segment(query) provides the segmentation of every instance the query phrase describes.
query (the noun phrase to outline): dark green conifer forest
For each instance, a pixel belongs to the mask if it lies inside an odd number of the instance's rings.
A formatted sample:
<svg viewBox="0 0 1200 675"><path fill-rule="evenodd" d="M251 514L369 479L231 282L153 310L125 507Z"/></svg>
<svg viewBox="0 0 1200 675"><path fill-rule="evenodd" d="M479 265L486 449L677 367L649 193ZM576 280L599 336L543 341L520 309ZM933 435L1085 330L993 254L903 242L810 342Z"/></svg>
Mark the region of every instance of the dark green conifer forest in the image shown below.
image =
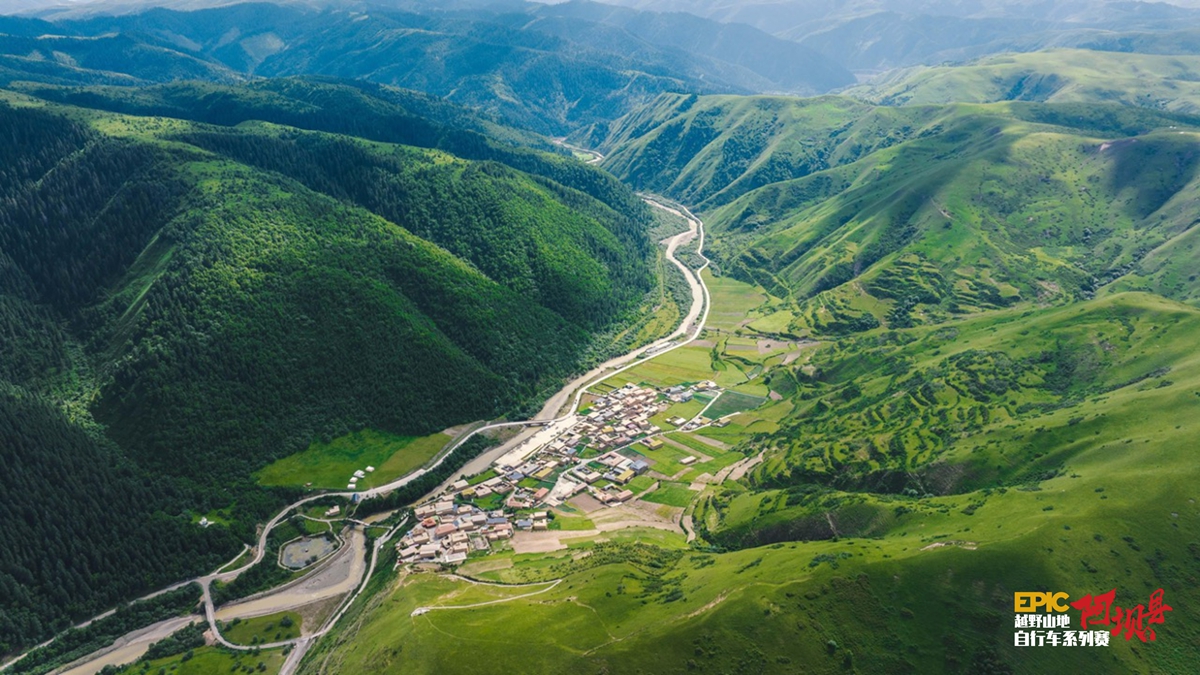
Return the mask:
<svg viewBox="0 0 1200 675"><path fill-rule="evenodd" d="M652 251L644 229L645 207L613 178L569 158L511 144L522 137L460 110L412 94L436 120L364 94L377 116L299 115L258 102L261 117L369 135L365 138L261 123L232 127L103 112L12 96L0 105L0 353L0 504L11 538L0 554L0 653L30 645L128 598L212 569L234 556L259 523L292 494L254 485L253 472L308 445L367 427L420 436L463 422L494 418L532 400L604 352L593 336L624 320L650 287ZM309 94L327 93L332 84L297 82ZM221 524L201 529L197 520L218 513ZM230 88L229 97L252 99L255 90ZM337 123L357 118L361 128Z"/></svg>

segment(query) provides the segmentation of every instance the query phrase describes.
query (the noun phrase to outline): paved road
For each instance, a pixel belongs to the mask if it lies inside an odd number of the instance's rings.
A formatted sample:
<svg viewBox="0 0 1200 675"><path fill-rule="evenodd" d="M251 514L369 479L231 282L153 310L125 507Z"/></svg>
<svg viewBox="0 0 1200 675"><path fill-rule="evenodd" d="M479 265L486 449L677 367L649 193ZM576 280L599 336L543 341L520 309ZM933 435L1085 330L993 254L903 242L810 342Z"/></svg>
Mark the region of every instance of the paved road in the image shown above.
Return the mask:
<svg viewBox="0 0 1200 675"><path fill-rule="evenodd" d="M561 419L555 415L571 400L571 412L577 409L582 395L588 386L639 365L652 358L682 346L696 338L707 319L710 307L710 295L699 273L709 265L709 260L700 253L704 242L704 233L701 221L683 207L666 204L654 198L643 197L652 206L678 215L688 220L689 230L667 239L666 258L682 271L688 283L692 298L692 305L689 312L676 330L668 336L627 354L607 361L569 383L561 390L549 399L542 409L534 418L544 420ZM698 238L696 250L705 263L694 272L676 258L675 254L679 247Z"/></svg>
<svg viewBox="0 0 1200 675"><path fill-rule="evenodd" d="M584 160L586 164L593 165L597 165L605 159L604 155L597 151L580 147L566 142L565 139L552 139L557 144L575 152L590 155L589 159Z"/></svg>
<svg viewBox="0 0 1200 675"><path fill-rule="evenodd" d="M689 230L666 240L666 258L683 272L691 291L692 307L678 328L668 336L627 354L610 360L572 381L548 400L542 410L530 420L484 425L459 438L433 463L387 484L361 492L336 492L315 494L299 500L280 511L261 531L250 562L234 570L216 573L178 583L141 598L147 599L194 582L202 585L206 616L216 640L232 649L253 649L227 642L220 634L209 588L214 581L229 582L263 559L270 532L295 509L313 501L331 496L370 498L386 494L406 485L437 468L469 439L479 433L500 428L555 425L572 422L587 387L639 365L655 357L683 346L697 337L705 324L710 310L710 294L699 273L710 263L703 255L704 233L702 222L682 206L670 204L658 198L642 196L650 206L674 213L688 220ZM329 631L371 579L380 547L390 539L394 529L387 535L377 540L367 572L355 592L317 633L293 640L256 646L260 648L294 646L280 675L290 675L312 642ZM705 263L694 272L675 257L676 250L696 240L696 253ZM0 672L15 663L19 658L0 666ZM559 414L570 400L570 406L564 414ZM108 615L110 611L91 620Z"/></svg>

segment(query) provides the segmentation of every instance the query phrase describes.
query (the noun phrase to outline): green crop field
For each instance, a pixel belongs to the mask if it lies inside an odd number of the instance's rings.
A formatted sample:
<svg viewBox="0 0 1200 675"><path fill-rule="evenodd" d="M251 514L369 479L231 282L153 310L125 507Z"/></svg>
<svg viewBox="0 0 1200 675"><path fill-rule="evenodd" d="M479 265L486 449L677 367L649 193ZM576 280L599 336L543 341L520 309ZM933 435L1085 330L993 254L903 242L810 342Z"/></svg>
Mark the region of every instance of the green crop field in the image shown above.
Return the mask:
<svg viewBox="0 0 1200 675"><path fill-rule="evenodd" d="M664 434L664 438L692 449L698 452L711 457L715 457L725 454L726 450L705 442L696 436L695 432L679 432L675 433Z"/></svg>
<svg viewBox="0 0 1200 675"><path fill-rule="evenodd" d="M645 449L638 451L651 463L651 470L668 478L683 471L688 468L678 462L688 456L694 456L695 453L677 447L669 443L665 443L662 447L656 450Z"/></svg>
<svg viewBox="0 0 1200 675"><path fill-rule="evenodd" d="M707 404L706 402L694 397L691 401L680 403L672 403L666 410L655 415L650 418L651 423L662 429L667 430L675 428L665 420L672 418L681 418L685 420L690 420L700 413Z"/></svg>
<svg viewBox="0 0 1200 675"><path fill-rule="evenodd" d="M644 501L677 507L687 507L698 493L689 489L688 484L684 483L661 482L658 488L641 496Z"/></svg>
<svg viewBox="0 0 1200 675"><path fill-rule="evenodd" d="M762 289L726 276L714 276L707 268L702 274L710 293L712 303L706 327L719 331L732 333L742 329L755 317L754 310L758 309L768 299Z"/></svg>
<svg viewBox="0 0 1200 675"><path fill-rule="evenodd" d="M768 334L786 333L796 316L790 311L782 310L780 311L775 311L751 322L748 326L751 330Z"/></svg>
<svg viewBox="0 0 1200 675"><path fill-rule="evenodd" d="M708 378L711 360L708 349L701 347L683 347L666 353L646 363L637 366L621 374L605 380L605 384L614 387L620 386L628 382L639 383L643 382L654 387L667 387L689 382L696 382Z"/></svg>
<svg viewBox="0 0 1200 675"><path fill-rule="evenodd" d="M583 517L576 517L557 514L548 527L552 530L574 531L594 529L595 525L591 520Z"/></svg>
<svg viewBox="0 0 1200 675"><path fill-rule="evenodd" d="M636 494L640 494L643 492L656 482L655 479L647 475L642 475L634 477L626 487Z"/></svg>
<svg viewBox="0 0 1200 675"><path fill-rule="evenodd" d="M768 399L741 393L737 391L726 391L704 412L705 416L711 419L717 419L732 414L756 409L765 403Z"/></svg>
<svg viewBox="0 0 1200 675"><path fill-rule="evenodd" d="M364 430L335 439L328 443L314 443L305 451L278 461L263 469L259 474L259 482L264 485L303 486L311 482L313 488L344 489L355 471L374 465L376 470L357 482L360 487L367 488L382 485L403 476L420 467L433 458L452 438L442 433L420 438L408 437L372 430Z"/></svg>

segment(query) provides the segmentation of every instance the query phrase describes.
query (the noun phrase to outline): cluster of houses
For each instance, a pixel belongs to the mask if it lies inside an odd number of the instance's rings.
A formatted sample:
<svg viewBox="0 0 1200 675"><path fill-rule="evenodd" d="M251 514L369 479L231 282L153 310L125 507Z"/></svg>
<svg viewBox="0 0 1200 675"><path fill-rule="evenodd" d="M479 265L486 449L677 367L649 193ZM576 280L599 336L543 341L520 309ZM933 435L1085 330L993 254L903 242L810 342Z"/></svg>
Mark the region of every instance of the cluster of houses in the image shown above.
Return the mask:
<svg viewBox="0 0 1200 675"><path fill-rule="evenodd" d="M633 493L623 487L650 468L644 459L627 457L618 452L636 442L644 443L651 450L659 449L665 443L655 435L664 430L650 420L670 407L671 403L688 402L699 392L718 393L715 382L705 381L689 387L672 387L662 391L629 383L593 400L588 411L569 427L550 440L527 448L519 448L497 460L493 467L497 475L473 488L468 488L465 482L451 487L466 499L477 499L498 492L509 493L504 503L507 508L521 510L543 505L556 506L577 493L586 490L603 503L613 505L632 499ZM702 417L690 420L676 417L667 421L673 427L690 430L710 422ZM590 448L603 454L591 460L580 458L580 452ZM542 486L526 488L520 485L527 477L537 480Z"/></svg>
<svg viewBox="0 0 1200 675"><path fill-rule="evenodd" d="M531 511L539 507L554 506L585 490L603 504L617 505L633 499L634 493L626 486L651 468L645 459L627 456L620 451L638 441L653 450L663 447L663 440L654 436L663 430L650 421L673 403L686 403L699 392L718 392L717 384L707 381L688 387L672 387L662 391L629 383L591 402L590 409L568 428L548 438L513 450L493 463L492 475L481 481L455 480L437 499L416 508L419 523L396 544L401 563L430 562L448 564L461 563L472 551L487 551L498 542L510 539L517 530L543 531L549 527L550 515L547 511ZM686 419L677 416L666 421L672 426L688 431L710 422L704 418ZM580 458L580 452L589 448L602 454L590 459ZM358 471L350 487L366 474ZM680 463L689 464L696 459L690 456Z"/></svg>
<svg viewBox="0 0 1200 675"><path fill-rule="evenodd" d="M589 493L603 503L608 504L624 503L633 497L632 491L623 487L635 478L649 470L649 463L644 460L627 457L616 451L611 451L590 461L581 463L572 469L571 474L586 485ZM602 480L607 482L601 487L595 485Z"/></svg>
<svg viewBox="0 0 1200 675"><path fill-rule="evenodd" d="M470 551L489 551L493 543L509 539L513 536L514 524L510 516L502 510L486 512L470 504L456 504L451 498L419 505L415 510L415 515L419 520L418 524L402 537L397 546L400 563L429 562L456 564L465 561ZM527 529L534 529L533 518L518 520L515 526L519 527L528 524ZM546 515L542 514L540 529L546 529Z"/></svg>
<svg viewBox="0 0 1200 675"><path fill-rule="evenodd" d="M589 412L566 433L561 440L568 447L586 438L590 440L589 445L603 452L618 447L627 445L642 436L662 431L649 420L667 408L669 404L659 400L659 392L650 388L643 388L633 384L627 384L593 401Z"/></svg>
<svg viewBox="0 0 1200 675"><path fill-rule="evenodd" d="M366 474L375 472L375 467L371 466L368 466L364 469L356 470L348 481L346 490L354 490L358 489L358 482L366 477Z"/></svg>
<svg viewBox="0 0 1200 675"><path fill-rule="evenodd" d="M702 427L710 425L716 427L724 427L729 424L729 420L724 418L716 420L713 420L703 416L698 416L690 420L679 417L668 418L667 423L681 431L693 431ZM661 447L661 441L660 445L653 448Z"/></svg>

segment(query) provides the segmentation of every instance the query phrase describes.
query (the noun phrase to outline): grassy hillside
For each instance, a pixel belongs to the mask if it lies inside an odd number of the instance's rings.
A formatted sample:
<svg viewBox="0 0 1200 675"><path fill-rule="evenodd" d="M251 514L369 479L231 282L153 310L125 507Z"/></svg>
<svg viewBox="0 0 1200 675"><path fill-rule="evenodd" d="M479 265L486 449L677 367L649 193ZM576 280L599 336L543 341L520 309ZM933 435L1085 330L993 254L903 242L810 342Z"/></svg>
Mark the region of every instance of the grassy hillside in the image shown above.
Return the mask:
<svg viewBox="0 0 1200 675"><path fill-rule="evenodd" d="M1151 55L1082 50L1048 50L1030 53L990 56L966 65L923 67L895 71L867 84L845 90L843 94L883 105L919 105L967 102L985 103L1012 100L1072 103L1113 103L1193 114L1200 112L1200 57L1188 55Z"/></svg>
<svg viewBox="0 0 1200 675"><path fill-rule="evenodd" d="M775 294L793 300L790 332L823 334L862 330L881 322L897 327L1029 301L1053 302L1090 297L1100 287L1137 269L1147 276L1139 287L1179 299L1195 298L1194 280L1180 272L1190 258L1180 247L1172 264L1161 255L1152 264L1149 252L1190 238L1195 190L1195 131L1169 128L1179 121L1134 111L1014 106L956 107L918 138L842 167L760 189L713 213L713 230L722 234L712 248L730 273L759 282Z"/></svg>
<svg viewBox="0 0 1200 675"><path fill-rule="evenodd" d="M567 548L549 553L499 553L461 568L486 582L562 581L538 594L468 609L461 606L539 590L476 586L432 574L403 571L306 660L302 672L468 672L497 665L522 672L1037 673L1073 668L1116 673L1186 672L1197 655L1195 574L1200 548L1193 441L1200 400L1200 363L1193 348L1200 326L1191 247L1200 137L1188 117L1118 105L1008 103L874 109L838 99L662 99L656 109L616 125L609 165L652 182L651 166L668 167L661 186L677 195L715 194L755 171L748 162L723 178L719 166L740 166L720 146L748 139L766 156L792 142L826 163L731 198L705 201L713 308L701 340L610 379L605 388L632 382L661 386L710 379L735 392L748 407L723 428L671 434L669 447L722 448L719 459L762 458L741 478L704 483L725 461L683 471L669 449L645 455L677 479L638 508L692 516L697 537L635 528L563 540ZM1063 590L1073 599L1115 588L1119 606L1143 605L1158 587L1171 607L1152 642L1116 635L1108 648L1014 648L1013 592ZM810 112L828 126L779 125L791 132L756 138L750 130L786 109ZM862 152L831 155L848 147L822 128L855 130ZM475 647L450 656L442 647L447 639ZM530 649L508 649L515 633ZM673 143L655 140L673 128Z"/></svg>
<svg viewBox="0 0 1200 675"><path fill-rule="evenodd" d="M1181 300L1195 297L1194 278L1182 272L1189 265L1196 138L1191 117L1118 106L1008 104L868 108L844 99L664 98L642 118L625 118L612 127L617 144L605 163L637 186L695 200L710 213L711 255L726 273L760 285L777 298L773 332L821 335L867 330L883 323L894 328L1029 301L1055 302L1090 297L1100 287L1123 276L1122 288L1151 290ZM750 189L774 175L795 176ZM810 114L805 124L780 120Z"/></svg>
<svg viewBox="0 0 1200 675"><path fill-rule="evenodd" d="M1182 672L1194 658L1196 637L1197 473L1191 450L1200 366L1190 346L1200 326L1196 308L1145 294L1122 294L1062 308L999 312L942 326L884 332L818 347L815 353L787 365L767 359L770 387L786 394L776 432L740 430L724 438L768 459L745 480L691 493L700 541L688 547L682 535L630 530L569 541L567 549L545 554L497 553L463 569L480 579L508 583L563 579L540 594L471 609L454 607L535 592L539 587L483 588L430 573L405 573L380 586L372 600L308 658L302 672L471 672L491 663L523 672L797 672L942 672L1031 673L1078 666L1101 672ZM1110 648L1013 649L1012 592L1033 588L1067 591L1072 599L1117 587L1117 605L1133 606L1161 586L1171 607L1154 643L1114 636ZM441 648L447 638L474 646L452 656ZM685 378L722 375L703 366ZM507 648L515 632L528 649ZM443 607L414 617L414 608ZM776 416L760 410L743 418ZM660 371L646 366L629 376Z"/></svg>
<svg viewBox="0 0 1200 675"><path fill-rule="evenodd" d="M445 152L261 123L222 128L162 117L136 117L52 104L6 92L0 111L5 171L0 172L0 310L5 489L0 507L20 528L16 535L40 546L6 547L0 566L0 653L38 640L118 599L212 567L233 555L256 523L290 493L259 489L252 474L272 462L356 431L412 437L513 411L605 352L600 334L624 328L651 287L653 252L637 201L616 184L596 181L608 203L550 179L493 162L466 160ZM571 178L595 173L568 159L511 149ZM224 524L201 530L194 520L216 511ZM41 565L47 555L62 564Z"/></svg>
<svg viewBox="0 0 1200 675"><path fill-rule="evenodd" d="M594 127L580 138L580 142L609 153L602 166L638 188L666 194L703 209L722 205L753 189L853 161L878 149L903 141L938 116L937 110L875 108L853 99L832 96L815 98L702 96L670 94L659 97L654 103L606 125Z"/></svg>

